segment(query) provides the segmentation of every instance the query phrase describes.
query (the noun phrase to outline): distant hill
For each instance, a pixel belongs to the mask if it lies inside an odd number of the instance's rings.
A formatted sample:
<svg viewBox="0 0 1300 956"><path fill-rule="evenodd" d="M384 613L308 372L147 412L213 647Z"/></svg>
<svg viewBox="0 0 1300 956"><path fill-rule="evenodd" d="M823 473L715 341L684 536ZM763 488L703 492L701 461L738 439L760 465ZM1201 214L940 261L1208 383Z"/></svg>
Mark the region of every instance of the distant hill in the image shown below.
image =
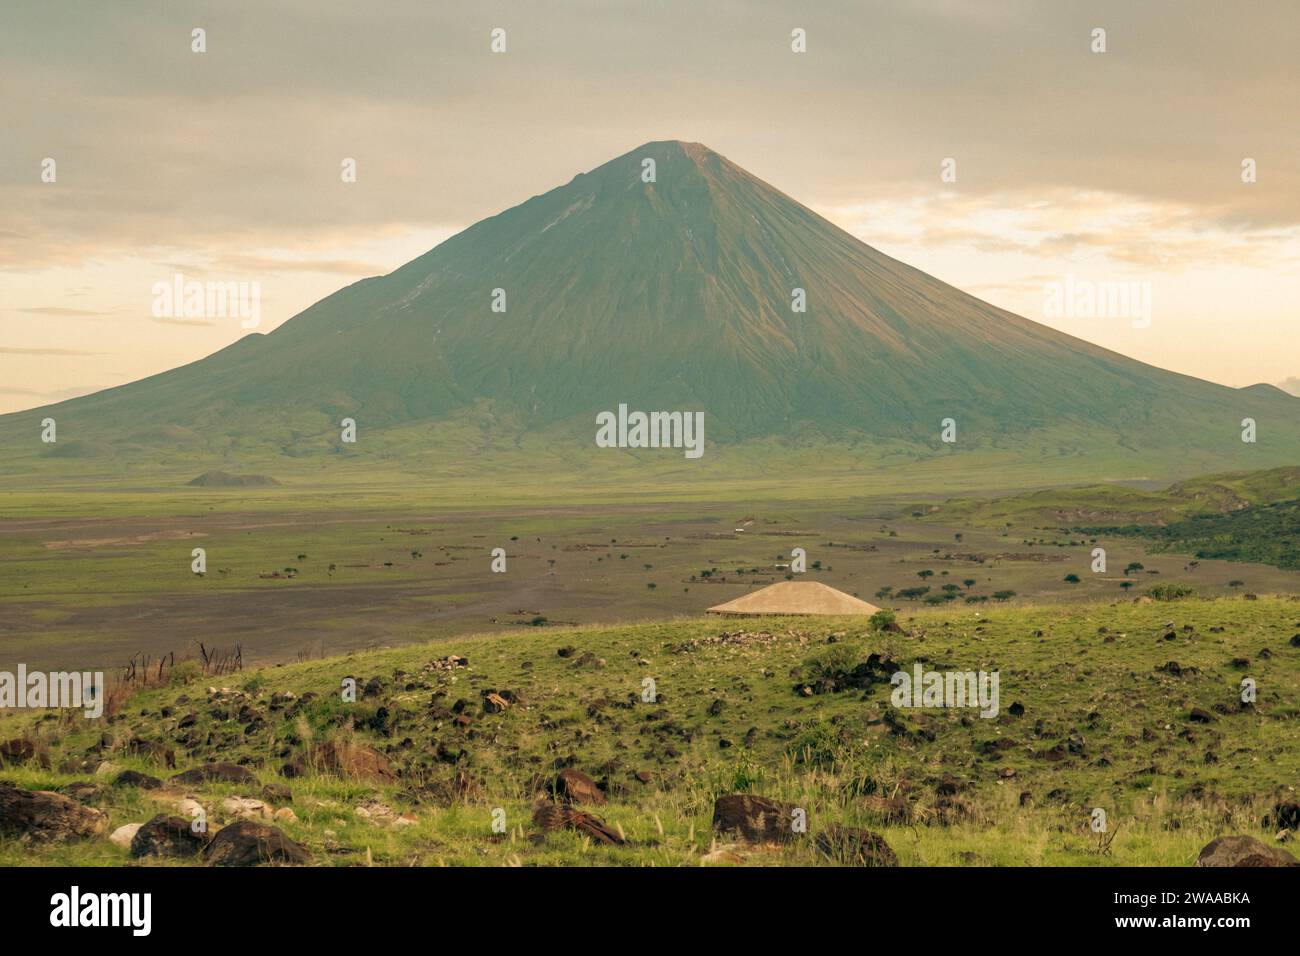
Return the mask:
<svg viewBox="0 0 1300 956"><path fill-rule="evenodd" d="M1281 382L1277 383L1276 387L1289 394L1295 396L1300 396L1300 376L1292 376Z"/></svg>
<svg viewBox="0 0 1300 956"><path fill-rule="evenodd" d="M184 462L198 467L283 457L331 462L333 456L381 450L384 465L448 458L448 434L473 455L492 448L525 469L540 466L519 444L569 448L568 461L595 454L596 414L617 409L703 411L709 449L776 442L813 471L836 457L820 449L852 449L849 467L873 467L893 454L908 460L982 450L1024 465L1015 480L1024 484L1044 465L1100 476L1114 462L1171 476L1300 462L1300 401L1270 387L1237 390L1145 365L989 305L870 247L700 143L651 142L464 231L387 276L359 281L316 304L267 335L252 334L208 358L128 385L0 419L0 437L10 458L39 455L39 419L57 417L60 436L108 448L124 462ZM353 417L364 440L352 449L340 443L340 420ZM1245 417L1258 422L1258 443L1244 444L1239 435ZM957 444L940 441L940 421L955 419ZM791 310L797 289L806 297L806 312ZM654 182L642 181L646 160L654 160ZM679 451L657 459L683 464Z"/></svg>
<svg viewBox="0 0 1300 956"><path fill-rule="evenodd" d="M203 487L258 487L277 486L281 483L269 476L252 474L246 475L239 475L218 471L211 471L198 476L188 482L188 486Z"/></svg>

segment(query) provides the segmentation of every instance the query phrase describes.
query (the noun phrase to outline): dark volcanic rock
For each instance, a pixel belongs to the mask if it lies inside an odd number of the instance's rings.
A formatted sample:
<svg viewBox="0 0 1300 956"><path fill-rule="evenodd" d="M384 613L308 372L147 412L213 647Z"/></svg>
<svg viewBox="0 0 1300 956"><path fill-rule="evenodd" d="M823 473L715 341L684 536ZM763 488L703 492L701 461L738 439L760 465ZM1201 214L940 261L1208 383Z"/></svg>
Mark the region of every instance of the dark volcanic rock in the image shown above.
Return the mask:
<svg viewBox="0 0 1300 956"><path fill-rule="evenodd" d="M0 834L13 836L25 842L38 843L52 843L88 837L102 832L106 828L108 818L104 813L84 806L72 798L49 791L30 791L0 781Z"/></svg>
<svg viewBox="0 0 1300 956"><path fill-rule="evenodd" d="M206 841L204 835L194 832L192 822L181 817L159 814L139 828L131 842L130 852L133 857L151 856L181 858L194 857L201 849Z"/></svg>
<svg viewBox="0 0 1300 956"><path fill-rule="evenodd" d="M305 864L311 860L305 849L286 836L279 828L250 821L240 821L223 828L216 833L203 851L205 862L211 866L252 866L264 863L295 864Z"/></svg>
<svg viewBox="0 0 1300 956"><path fill-rule="evenodd" d="M0 742L0 765L25 763L35 758L45 767L49 766L48 755L33 741L23 738L17 738Z"/></svg>
<svg viewBox="0 0 1300 956"><path fill-rule="evenodd" d="M317 745L311 751L310 762L322 772L350 779L362 779L380 782L395 780L397 776L391 764L385 755L367 745L341 741L333 741Z"/></svg>
<svg viewBox="0 0 1300 956"><path fill-rule="evenodd" d="M736 832L751 842L771 842L789 840L793 835L794 806L757 795L743 794L732 794L718 797L714 804L713 827L720 832Z"/></svg>
<svg viewBox="0 0 1300 956"><path fill-rule="evenodd" d="M1270 817L1266 824L1295 831L1300 829L1300 803L1292 802L1278 802L1274 806Z"/></svg>
<svg viewBox="0 0 1300 956"><path fill-rule="evenodd" d="M174 768L177 764L174 750L161 742L149 741L136 737L129 742L127 748L128 752L139 755L169 768Z"/></svg>
<svg viewBox="0 0 1300 956"><path fill-rule="evenodd" d="M163 786L162 781L157 778L132 770L127 770L120 773L114 782L114 786L132 786L149 790L159 789Z"/></svg>
<svg viewBox="0 0 1300 956"><path fill-rule="evenodd" d="M623 845L626 841L621 835L592 814L562 805L547 803L538 807L534 813L533 823L545 832L565 828L572 829L589 837L597 842L609 845Z"/></svg>
<svg viewBox="0 0 1300 956"><path fill-rule="evenodd" d="M816 837L816 846L820 852L835 861L859 866L882 867L898 866L897 857L882 836L869 830L831 825Z"/></svg>
<svg viewBox="0 0 1300 956"><path fill-rule="evenodd" d="M202 765L174 775L170 778L171 782L187 786L193 786L211 782L219 782L258 785L259 781L253 773L243 766L227 762L215 762Z"/></svg>
<svg viewBox="0 0 1300 956"><path fill-rule="evenodd" d="M602 804L606 802L605 795L591 778L582 772L572 768L561 770L556 779L554 789L557 797L565 802L583 804Z"/></svg>
<svg viewBox="0 0 1300 956"><path fill-rule="evenodd" d="M1269 846L1250 836L1233 835L1216 838L1202 849L1194 866L1201 867L1265 867L1300 866L1300 861L1287 851Z"/></svg>

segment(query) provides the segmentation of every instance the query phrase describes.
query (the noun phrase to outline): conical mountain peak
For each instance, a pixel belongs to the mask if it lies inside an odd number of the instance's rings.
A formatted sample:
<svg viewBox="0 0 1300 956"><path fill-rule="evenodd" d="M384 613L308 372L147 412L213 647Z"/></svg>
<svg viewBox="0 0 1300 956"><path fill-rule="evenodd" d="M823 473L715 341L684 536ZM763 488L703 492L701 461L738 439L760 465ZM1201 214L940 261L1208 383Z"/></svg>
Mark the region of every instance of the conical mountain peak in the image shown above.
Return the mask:
<svg viewBox="0 0 1300 956"><path fill-rule="evenodd" d="M539 430L589 445L596 414L619 407L703 411L712 444L776 440L887 443L910 454L950 453L938 439L942 419L955 419L963 446L1018 450L1030 457L1163 446L1203 471L1218 464L1216 434L1245 415L1267 418L1280 456L1300 450L1293 397L1229 389L1146 366L991 306L868 246L701 143L667 140L646 143L564 184L472 226L389 275L354 284L323 300L269 334L151 379L66 403L67 413L93 422L102 442L172 423L219 442L247 435L294 455L333 447L334 424L346 415L374 430L476 417L485 442L513 442Z"/></svg>

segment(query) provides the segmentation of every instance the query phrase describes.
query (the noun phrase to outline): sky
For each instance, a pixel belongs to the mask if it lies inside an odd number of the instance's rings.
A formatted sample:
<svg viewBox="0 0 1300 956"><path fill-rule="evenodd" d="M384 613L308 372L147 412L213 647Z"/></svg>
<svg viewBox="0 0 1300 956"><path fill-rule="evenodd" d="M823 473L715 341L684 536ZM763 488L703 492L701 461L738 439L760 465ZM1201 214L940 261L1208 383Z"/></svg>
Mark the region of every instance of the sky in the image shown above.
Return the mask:
<svg viewBox="0 0 1300 956"><path fill-rule="evenodd" d="M185 281L255 284L261 298L256 332L267 332L342 285L390 271L464 228L651 140L700 141L875 247L992 303L1140 360L1235 387L1300 377L1300 11L1291 0L1102 2L915 0L904 2L684 0L389 0L379 5L337 0L138 0L118 4L6 0L0 6L0 412L30 408L141 378L204 357L251 332L240 316L190 318L159 307L159 286ZM1053 308L1052 290L1106 288L1141 289L1150 308L1138 313ZM505 52L493 52L493 29L505 30ZM804 30L806 52L792 50L793 30ZM355 182L344 182L344 161L355 160Z"/></svg>

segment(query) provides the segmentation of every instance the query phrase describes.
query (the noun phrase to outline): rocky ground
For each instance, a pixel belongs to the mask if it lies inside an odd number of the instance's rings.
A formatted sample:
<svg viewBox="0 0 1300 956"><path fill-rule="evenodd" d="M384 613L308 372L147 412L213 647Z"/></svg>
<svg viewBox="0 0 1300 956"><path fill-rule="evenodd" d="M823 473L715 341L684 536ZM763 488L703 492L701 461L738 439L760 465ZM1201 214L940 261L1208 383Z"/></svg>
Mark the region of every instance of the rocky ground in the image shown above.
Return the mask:
<svg viewBox="0 0 1300 956"><path fill-rule="evenodd" d="M625 627L539 630L415 646L213 677L188 661L124 700L106 719L19 711L0 717L0 864L603 865L1051 865L1055 864L1294 865L1288 846L1300 822L1300 601L1267 598L919 613L881 631L857 620L689 620ZM1001 707L995 718L956 708L904 709L891 704L889 674L920 662L926 669L999 671ZM1258 687L1254 703L1240 700L1245 676Z"/></svg>

